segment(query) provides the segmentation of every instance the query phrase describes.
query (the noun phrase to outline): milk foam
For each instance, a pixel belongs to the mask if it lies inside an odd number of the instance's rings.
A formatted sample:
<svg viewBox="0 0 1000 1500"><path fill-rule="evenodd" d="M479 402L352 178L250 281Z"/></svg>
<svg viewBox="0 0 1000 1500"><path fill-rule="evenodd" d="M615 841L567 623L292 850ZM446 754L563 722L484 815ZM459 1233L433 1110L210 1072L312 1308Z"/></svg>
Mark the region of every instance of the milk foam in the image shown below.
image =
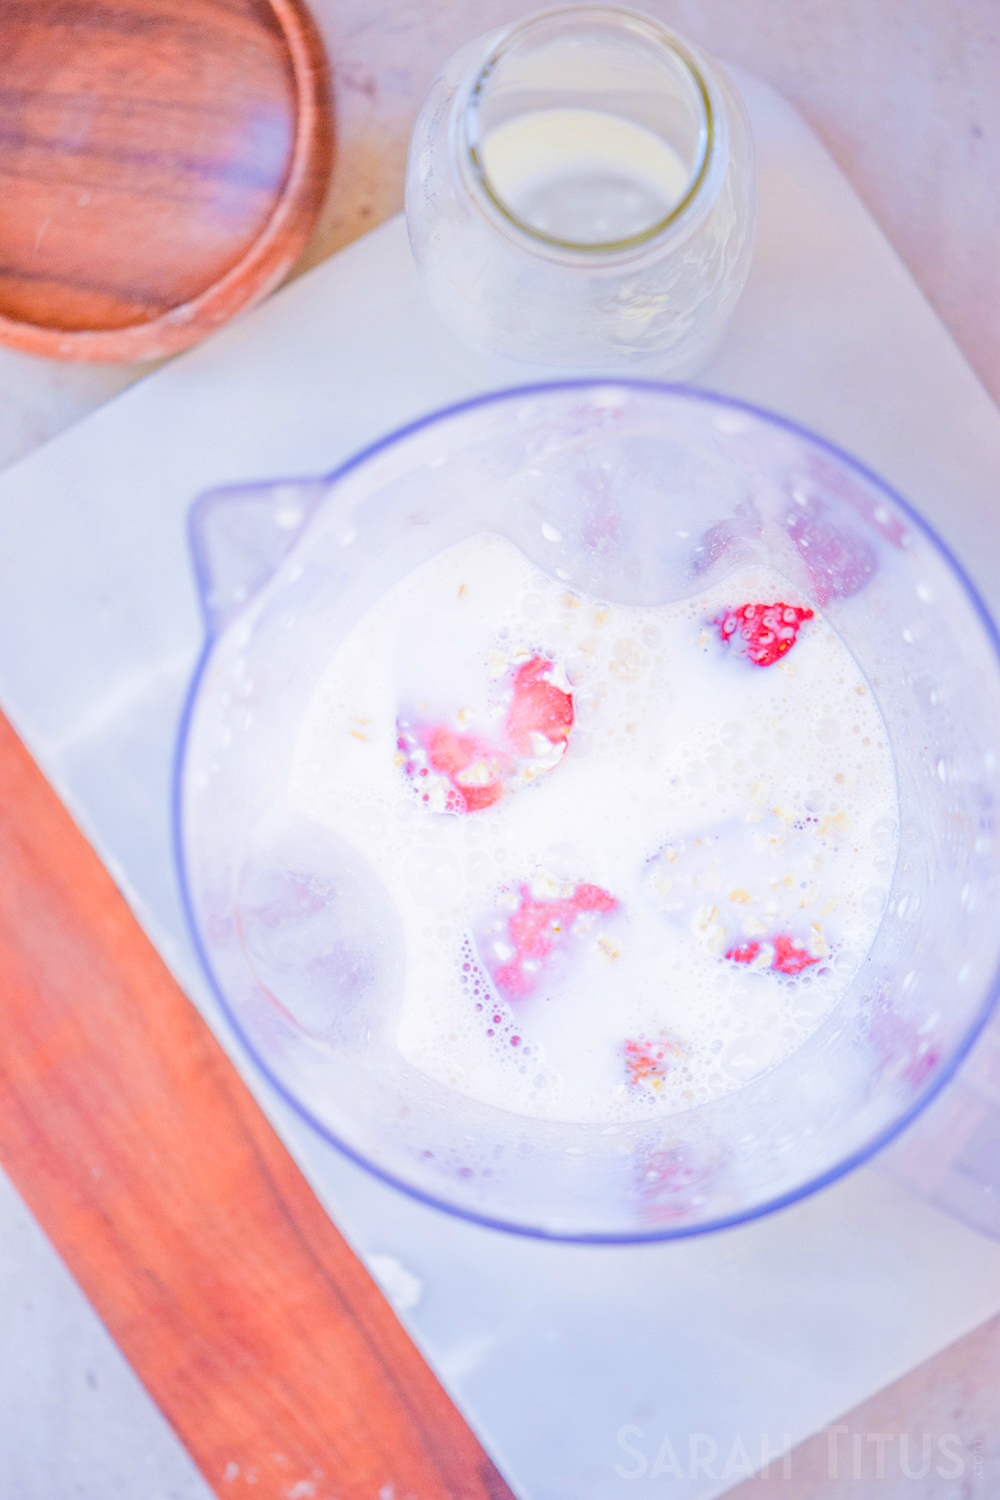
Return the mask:
<svg viewBox="0 0 1000 1500"><path fill-rule="evenodd" d="M395 1039L404 1057L440 1082L495 1106L543 1118L608 1121L689 1107L729 1092L780 1061L811 1034L844 992L877 932L895 863L898 809L893 761L878 706L849 651L820 614L807 621L786 657L762 668L731 651L713 621L745 602L808 604L786 580L765 568L743 569L687 601L645 608L594 600L541 572L503 537L483 533L440 553L398 583L362 618L336 651L307 715L294 758L289 794L296 809L352 844L381 878L398 910L406 943L406 976ZM454 722L488 722L503 673L528 656L542 656L561 668L572 692L574 720L566 752L557 763L487 808L462 815L431 810L405 776L397 746L399 715L411 711ZM585 883L613 896L615 909L583 912L528 996L506 1001L489 977L518 901L564 898ZM775 969L775 937L791 933L801 974Z"/></svg>

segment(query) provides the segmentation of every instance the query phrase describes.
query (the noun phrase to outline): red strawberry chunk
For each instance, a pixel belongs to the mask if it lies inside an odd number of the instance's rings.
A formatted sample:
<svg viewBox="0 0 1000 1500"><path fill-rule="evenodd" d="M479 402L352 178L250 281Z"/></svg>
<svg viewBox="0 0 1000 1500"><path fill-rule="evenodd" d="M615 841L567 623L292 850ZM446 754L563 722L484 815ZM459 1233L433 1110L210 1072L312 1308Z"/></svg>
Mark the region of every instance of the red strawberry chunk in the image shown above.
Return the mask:
<svg viewBox="0 0 1000 1500"><path fill-rule="evenodd" d="M430 765L450 779L457 795L464 799L466 811L472 811L492 805L501 797L503 789L501 779L504 767L502 762L484 741L475 736L456 734L442 727L434 727L426 735L426 747Z"/></svg>
<svg viewBox="0 0 1000 1500"><path fill-rule="evenodd" d="M545 958L562 934L566 918L572 919L573 910L567 911L568 902L536 900L528 896L526 888L522 888L522 903L510 920L508 928L509 936L517 951L516 964L527 958Z"/></svg>
<svg viewBox="0 0 1000 1500"><path fill-rule="evenodd" d="M503 794L502 778L504 765L488 745L476 736L459 734L441 725L414 728L398 722L397 747L405 758L404 771L425 802L430 803L433 795L439 794L444 811L459 813L473 812L490 806Z"/></svg>
<svg viewBox="0 0 1000 1500"><path fill-rule="evenodd" d="M763 667L772 665L787 653L795 643L802 624L814 617L812 609L793 606L780 601L772 604L744 604L717 616L713 623L718 624L721 641L731 644L735 654L746 657L757 665Z"/></svg>
<svg viewBox="0 0 1000 1500"><path fill-rule="evenodd" d="M648 1083L658 1089L665 1079L674 1060L678 1055L679 1049L676 1043L666 1039L655 1041L630 1039L625 1042L623 1051L629 1085Z"/></svg>
<svg viewBox="0 0 1000 1500"><path fill-rule="evenodd" d="M773 957L769 966L771 970L788 975L797 975L809 966L819 961L810 955L805 947L787 935L779 935L768 941L769 946L773 946ZM752 964L764 950L758 940L752 939L742 946L735 946L726 951L725 958L730 961L745 964Z"/></svg>
<svg viewBox="0 0 1000 1500"><path fill-rule="evenodd" d="M796 975L819 960L809 955L804 946L796 943L789 936L781 935L774 938L775 957L772 965L772 969L785 974Z"/></svg>
<svg viewBox="0 0 1000 1500"><path fill-rule="evenodd" d="M610 912L616 908L617 902L615 898L598 886L586 883L576 885L572 900L578 912Z"/></svg>
<svg viewBox="0 0 1000 1500"><path fill-rule="evenodd" d="M554 684L551 679L555 664L540 657L534 657L516 670L513 696L506 718L505 729L507 740L518 754L530 757L535 753L531 738L532 734L541 734L552 744L567 740L574 721L573 698Z"/></svg>
<svg viewBox="0 0 1000 1500"><path fill-rule="evenodd" d="M411 724L401 717L397 721L397 746L403 758L403 771L426 803L442 811L465 814L493 806L505 793L551 769L566 748L574 720L573 697L553 680L558 670L553 662L541 657L533 657L516 669L508 685L509 703L503 726L491 739L480 734L463 733L445 723Z"/></svg>
<svg viewBox="0 0 1000 1500"><path fill-rule="evenodd" d="M725 955L726 959L737 963L750 964L757 958L761 950L761 944L755 940L751 940L741 947L734 947L728 950Z"/></svg>
<svg viewBox="0 0 1000 1500"><path fill-rule="evenodd" d="M617 900L601 888L591 884L579 884L566 897L538 898L532 896L526 884L519 889L520 904L505 922L494 923L492 938L481 944L483 960L500 994L509 1001L523 1000L534 991L544 974L547 961L556 950L565 949L573 935L579 935L580 918L588 914L609 913L617 907ZM504 955L499 965L491 959L498 949Z"/></svg>
<svg viewBox="0 0 1000 1500"><path fill-rule="evenodd" d="M430 765L449 776L456 776L470 766L478 756L482 755L485 748L475 736L457 734L442 726L436 726L427 731L423 741Z"/></svg>

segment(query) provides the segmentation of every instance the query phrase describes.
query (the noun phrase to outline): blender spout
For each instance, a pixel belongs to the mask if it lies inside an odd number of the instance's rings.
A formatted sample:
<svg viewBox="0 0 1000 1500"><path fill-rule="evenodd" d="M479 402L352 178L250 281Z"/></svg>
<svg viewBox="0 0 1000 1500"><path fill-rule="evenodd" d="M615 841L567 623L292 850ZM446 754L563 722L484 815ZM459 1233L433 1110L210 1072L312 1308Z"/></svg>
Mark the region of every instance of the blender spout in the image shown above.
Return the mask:
<svg viewBox="0 0 1000 1500"><path fill-rule="evenodd" d="M311 478L260 484L231 486L205 492L193 503L189 516L189 540L208 636L215 638L264 586L291 551L329 486L321 479Z"/></svg>

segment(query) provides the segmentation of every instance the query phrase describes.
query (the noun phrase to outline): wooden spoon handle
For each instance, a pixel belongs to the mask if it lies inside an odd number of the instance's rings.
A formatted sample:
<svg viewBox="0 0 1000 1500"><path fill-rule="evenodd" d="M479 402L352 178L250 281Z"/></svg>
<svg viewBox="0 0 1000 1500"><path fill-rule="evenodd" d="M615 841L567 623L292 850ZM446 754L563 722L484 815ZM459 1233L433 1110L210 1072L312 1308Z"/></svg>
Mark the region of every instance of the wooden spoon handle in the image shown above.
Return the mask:
<svg viewBox="0 0 1000 1500"><path fill-rule="evenodd" d="M231 1500L247 1482L256 1500L302 1494L321 1500L510 1500L511 1493L363 1268L333 1226L205 1023L172 979L99 860L6 721L0 717L0 977L4 1022L0 1038L0 1162L215 1491Z"/></svg>

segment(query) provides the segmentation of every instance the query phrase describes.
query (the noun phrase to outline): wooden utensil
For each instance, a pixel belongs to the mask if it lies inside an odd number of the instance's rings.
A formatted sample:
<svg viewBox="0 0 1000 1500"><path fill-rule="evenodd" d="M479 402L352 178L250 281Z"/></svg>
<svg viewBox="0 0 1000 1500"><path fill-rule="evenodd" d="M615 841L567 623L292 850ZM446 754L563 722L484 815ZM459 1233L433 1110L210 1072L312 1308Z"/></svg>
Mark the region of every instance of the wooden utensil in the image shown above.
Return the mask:
<svg viewBox="0 0 1000 1500"><path fill-rule="evenodd" d="M514 1500L510 1492L354 1255L341 1239L207 1027L168 974L103 867L5 720L0 717L0 984L4 1021L0 1042L0 1160L137 1372L219 1495L274 1500L293 1494L335 1500Z"/></svg>
<svg viewBox="0 0 1000 1500"><path fill-rule="evenodd" d="M328 73L321 40L302 0L0 0L0 341L29 352L63 359L122 362L157 358L190 345L272 289L286 275L312 231L326 190L333 155Z"/></svg>

